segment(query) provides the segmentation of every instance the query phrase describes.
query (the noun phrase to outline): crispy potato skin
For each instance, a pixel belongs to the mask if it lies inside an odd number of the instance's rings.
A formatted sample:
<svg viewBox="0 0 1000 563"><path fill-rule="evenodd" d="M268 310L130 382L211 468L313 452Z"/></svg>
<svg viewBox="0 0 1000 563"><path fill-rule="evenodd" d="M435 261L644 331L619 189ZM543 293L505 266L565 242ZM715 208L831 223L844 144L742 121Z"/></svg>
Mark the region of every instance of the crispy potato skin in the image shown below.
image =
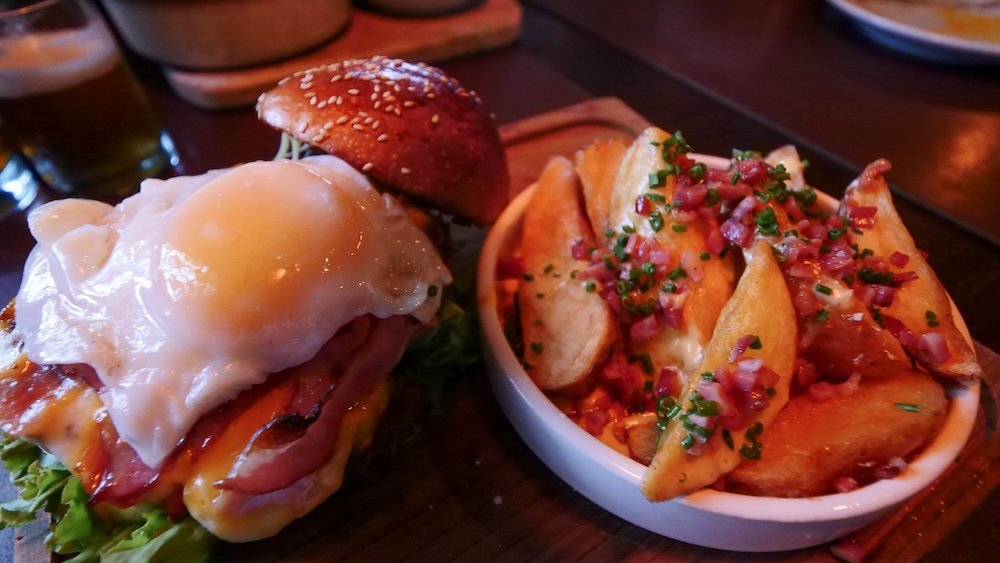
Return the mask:
<svg viewBox="0 0 1000 563"><path fill-rule="evenodd" d="M757 240L749 251L748 265L732 297L723 310L700 367L695 373L712 372L718 367L728 365L728 356L738 340L746 334L757 335L764 346L746 351L742 358L763 358L766 366L778 374L778 382L766 408L756 413L746 427L760 421L765 427L764 435L768 434L771 423L788 401L796 354L797 327L794 309L780 269L767 241ZM700 455L690 455L681 445L681 440L687 432L675 418L661 437L658 450L643 479L641 487L645 496L652 501L662 501L708 486L737 466L741 460L738 443L733 450L723 444L719 431L707 442L716 448ZM691 396L697 383L696 379L687 383L680 402L689 409ZM743 436L742 429L731 432L734 437Z"/></svg>
<svg viewBox="0 0 1000 563"><path fill-rule="evenodd" d="M894 457L904 457L918 449L934 436L947 414L947 400L942 386L926 373L907 371L888 377L863 380L855 394L817 401L806 395L795 396L761 437L762 457L757 461L745 461L727 476L731 490L762 496L791 497L811 496L833 492L830 483L839 476L849 475L860 462L882 464ZM919 412L910 412L897 407L896 403L919 405Z"/></svg>
<svg viewBox="0 0 1000 563"><path fill-rule="evenodd" d="M598 363L606 357L616 334L613 316L606 302L597 293L587 293L583 281L570 277L571 270L585 268L590 263L572 259L571 245L582 237L588 246L593 246L593 236L580 205L580 185L570 161L559 156L549 161L538 182L524 217L522 247L525 269L535 279L522 282L518 294L525 345L524 359L531 367L528 372L540 388L546 390L562 389L583 382Z"/></svg>
<svg viewBox="0 0 1000 563"><path fill-rule="evenodd" d="M687 251L696 257L707 250L706 239L715 223L699 218L686 223L684 232L677 232L672 227L675 222L672 214L665 214L663 228L653 232L648 218L635 212L636 199L649 191L649 175L666 167L659 148L652 143L661 143L669 136L662 130L654 127L646 130L633 142L624 155L616 176L610 203L608 225L617 231L623 225L632 225L640 236L654 240L670 252L675 262ZM648 353L656 366L677 366L687 372L694 370L704 347L708 343L720 314L733 291L735 274L735 268L732 256L728 255L724 258L714 257L702 264L704 275L700 282L690 284L688 296L683 306L683 326L677 330L664 325L652 338L636 349L635 353ZM674 198L676 177L669 176L664 187L655 190L669 202Z"/></svg>
<svg viewBox="0 0 1000 563"><path fill-rule="evenodd" d="M974 349L959 329L954 317L951 301L945 289L928 263L919 250L895 209L889 189L883 175L891 167L887 161L879 160L869 165L858 180L848 188L841 210L842 217L850 205L875 207L878 211L872 228L862 229L856 240L860 247L872 249L876 256L888 257L897 251L907 255L909 260L903 270L911 270L917 273L918 279L904 283L898 290L891 306L884 309L885 313L902 321L915 335L932 331L939 332L944 338L951 357L943 363L922 362L928 369L942 376L964 379L974 379L982 377L982 369L977 361ZM939 327L929 328L926 318L926 311L933 311L939 320Z"/></svg>
<svg viewBox="0 0 1000 563"><path fill-rule="evenodd" d="M597 241L603 247L608 241L604 233L609 227L609 209L616 176L628 146L620 139L601 139L577 152L575 158L575 168L582 185L586 210Z"/></svg>

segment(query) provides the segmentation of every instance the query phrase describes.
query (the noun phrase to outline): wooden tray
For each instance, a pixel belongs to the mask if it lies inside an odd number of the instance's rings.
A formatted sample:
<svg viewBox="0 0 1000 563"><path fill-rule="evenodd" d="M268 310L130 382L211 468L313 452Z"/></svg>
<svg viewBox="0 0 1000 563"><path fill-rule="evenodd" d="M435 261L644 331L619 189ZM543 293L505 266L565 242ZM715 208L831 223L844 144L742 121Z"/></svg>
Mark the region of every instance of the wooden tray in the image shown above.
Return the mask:
<svg viewBox="0 0 1000 563"><path fill-rule="evenodd" d="M206 109L221 109L248 105L254 103L259 94L275 85L280 79L299 70L346 59L381 55L432 62L474 52L496 48L513 42L519 34L521 9L516 0L484 0L482 4L469 10L445 16L421 18L402 18L389 16L354 8L348 29L327 45L297 57L262 66L228 71L193 71L165 68L165 76L177 94L190 103Z"/></svg>
<svg viewBox="0 0 1000 563"><path fill-rule="evenodd" d="M219 561L303 561L336 560L373 561L415 560L419 561L550 560L620 561L733 560L737 554L698 547L662 537L632 525L594 505L555 476L525 447L494 401L482 367L474 368L450 395L443 415L429 421L425 430L382 465L372 466L306 517L294 523L275 538L249 544L220 544L215 552ZM989 469L1000 453L997 399L1000 392L1000 355L977 343L977 352L986 373L981 415L969 445L949 473L894 514L862 530L844 541L856 544L852 550L878 560L916 560L929 551L970 514L998 484L1000 473ZM501 134L507 146L515 193L534 182L550 155L570 155L596 137L633 138L648 122L617 99L606 98L585 102L504 126ZM790 552L738 556L742 559L793 561L833 561L830 545ZM17 563L47 560L37 547L45 532L34 532L15 544ZM481 240L482 231L473 234L472 245ZM466 259L474 260L474 247Z"/></svg>

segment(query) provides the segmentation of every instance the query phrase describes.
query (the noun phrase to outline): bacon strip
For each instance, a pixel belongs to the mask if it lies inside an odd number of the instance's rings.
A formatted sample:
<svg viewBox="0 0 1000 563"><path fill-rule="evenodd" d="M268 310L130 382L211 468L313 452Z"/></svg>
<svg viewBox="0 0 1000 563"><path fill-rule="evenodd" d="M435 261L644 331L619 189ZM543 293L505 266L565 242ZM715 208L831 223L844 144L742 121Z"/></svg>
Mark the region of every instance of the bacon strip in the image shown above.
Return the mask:
<svg viewBox="0 0 1000 563"><path fill-rule="evenodd" d="M372 392L378 382L389 373L402 357L415 326L408 317L397 316L382 320L374 320L369 337L362 348L349 358L340 378L324 399L320 412L304 416L297 414L286 415L274 420L259 431L240 455L228 476L217 484L221 488L248 494L261 495L283 489L322 467L333 454L343 417L361 398Z"/></svg>

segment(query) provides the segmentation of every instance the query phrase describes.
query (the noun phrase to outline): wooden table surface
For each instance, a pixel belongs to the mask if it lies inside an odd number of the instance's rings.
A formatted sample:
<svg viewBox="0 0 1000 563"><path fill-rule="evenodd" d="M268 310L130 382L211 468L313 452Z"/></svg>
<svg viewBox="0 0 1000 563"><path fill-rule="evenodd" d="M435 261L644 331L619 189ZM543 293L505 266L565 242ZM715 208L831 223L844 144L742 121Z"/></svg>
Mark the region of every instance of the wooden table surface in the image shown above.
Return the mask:
<svg viewBox="0 0 1000 563"><path fill-rule="evenodd" d="M731 147L768 149L792 141L811 162L810 183L837 195L866 162L886 155L895 165L890 177L900 197L901 214L964 314L975 339L1000 351L1000 223L993 212L1000 204L1000 74L996 69L957 69L907 58L870 44L818 2L757 3L605 2L598 0L526 0L521 42L511 47L441 65L487 101L503 124L597 96L618 96L652 122L669 129L681 129L698 152L726 154ZM469 428L456 429L431 423L430 431L468 434L444 448L403 452L405 462L438 469L427 482L397 463L346 492L336 508L323 509L331 518L375 520L385 526L411 528L411 543L360 545L351 541L350 527L320 533L311 523L291 537L311 539L307 546L270 543L265 553L279 553L282 544L301 558L348 556L370 560L399 559L410 551L422 558L461 556L470 560L493 558L614 559L628 555L636 560L687 558L733 560L733 554L686 550L665 539L628 528L625 523L573 493L524 449L494 403L479 371L457 390L449 420L469 420ZM273 156L278 137L246 110L212 113L195 109L174 96L156 71L141 64L137 67L157 111L179 148L185 174ZM995 492L927 556L932 560L989 560L1000 537L1000 494ZM0 222L0 300L14 295L31 241L22 215ZM581 530L617 531L618 543L594 552ZM447 533L420 525L423 513L440 508L451 511ZM253 545L223 551L237 559L254 554ZM519 472L511 472L506 454L518 451ZM432 550L414 548L429 545L421 533L435 534ZM383 478L392 485L366 487ZM459 485L475 473L475 485ZM114 134L111 126L94 134ZM513 474L529 478L509 483ZM484 487L483 475L496 481Z"/></svg>

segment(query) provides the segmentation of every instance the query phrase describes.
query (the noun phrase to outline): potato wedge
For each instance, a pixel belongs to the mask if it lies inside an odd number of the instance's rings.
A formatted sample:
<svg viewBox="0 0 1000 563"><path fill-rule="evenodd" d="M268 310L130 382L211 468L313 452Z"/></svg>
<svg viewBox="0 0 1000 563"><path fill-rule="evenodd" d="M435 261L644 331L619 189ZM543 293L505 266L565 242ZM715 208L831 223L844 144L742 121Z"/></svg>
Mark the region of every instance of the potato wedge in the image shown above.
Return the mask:
<svg viewBox="0 0 1000 563"><path fill-rule="evenodd" d="M608 243L605 231L611 226L608 222L611 197L615 179L628 145L619 139L600 139L577 152L575 158L575 169L582 183L585 206L595 237L600 246L604 246Z"/></svg>
<svg viewBox="0 0 1000 563"><path fill-rule="evenodd" d="M676 176L668 176L663 188L650 188L649 177L667 166L658 147L652 143L662 143L669 135L657 128L649 128L638 137L625 153L615 181L609 209L608 225L619 232L624 225L633 226L640 236L657 241L661 247L669 251L674 266L678 265L685 252L696 258L707 251L706 238L716 224L699 217L684 223L678 221L672 213L664 213L662 229L654 230L648 217L636 212L636 199L652 191L662 196L669 202L673 200ZM683 325L678 329L662 325L651 339L635 347L635 353L648 353L655 367L676 366L686 373L692 372L697 365L704 348L710 339L720 313L733 291L735 272L732 256L721 257L714 255L710 259L699 263L703 273L701 281L694 282L687 278L688 291L683 306ZM675 230L674 225L684 225Z"/></svg>
<svg viewBox="0 0 1000 563"><path fill-rule="evenodd" d="M617 330L608 304L597 293L588 293L581 281L571 277L571 270L585 268L589 263L572 259L571 246L581 238L593 245L591 230L580 206L581 188L570 161L562 157L555 157L549 161L537 183L531 202L525 212L522 237L522 250L526 272L534 279L522 282L518 292L525 346L524 359L531 367L527 370L538 386L545 390L556 390L582 382L600 361L606 357Z"/></svg>
<svg viewBox="0 0 1000 563"><path fill-rule="evenodd" d="M688 434L679 417L671 421L661 437L658 449L641 485L643 494L652 501L663 501L707 486L736 467L742 460L740 449L746 429L759 422L765 427L763 435L767 435L772 421L787 402L796 354L797 329L794 309L780 269L767 241L757 240L748 251L748 264L730 301L726 304L697 373L712 372L717 368L728 365L731 352L738 341L746 335L756 335L763 346L747 349L741 358L759 358L779 376L766 407L754 412L743 428L732 430L735 448L725 445L721 432L714 432L706 443L707 448L699 455L693 455L681 444ZM686 412L692 409L692 395L698 382L698 378L690 378L682 394L681 406Z"/></svg>
<svg viewBox="0 0 1000 563"><path fill-rule="evenodd" d="M945 289L917 247L894 207L888 185L882 175L891 168L887 161L881 160L869 165L858 180L848 187L840 211L845 220L852 206L877 208L874 224L869 228L862 229L855 239L860 248L871 248L876 255L887 259L896 251L909 257L905 267L896 269L916 272L918 279L902 283L890 307L883 309L884 313L899 320L917 336L935 332L942 337L949 353L947 360L935 361L925 354L915 353L916 360L932 371L944 376L965 379L974 379L982 376L982 369L977 361L974 349L959 329L954 318L951 301ZM929 326L931 313L937 318L937 326Z"/></svg>
<svg viewBox="0 0 1000 563"><path fill-rule="evenodd" d="M643 464L648 466L652 461L655 455L660 432L657 426L655 417L648 417L641 422L628 427L625 432L626 440L630 457Z"/></svg>
<svg viewBox="0 0 1000 563"><path fill-rule="evenodd" d="M794 397L760 439L762 456L758 461L745 461L727 476L728 484L735 491L762 496L797 497L829 493L832 481L838 477L851 474L860 463L871 462L880 465L895 457L904 457L922 446L936 434L947 412L947 400L942 387L930 375L920 372L907 371L878 379L862 379L858 391L848 396L838 396L822 401L813 400L808 394Z"/></svg>

